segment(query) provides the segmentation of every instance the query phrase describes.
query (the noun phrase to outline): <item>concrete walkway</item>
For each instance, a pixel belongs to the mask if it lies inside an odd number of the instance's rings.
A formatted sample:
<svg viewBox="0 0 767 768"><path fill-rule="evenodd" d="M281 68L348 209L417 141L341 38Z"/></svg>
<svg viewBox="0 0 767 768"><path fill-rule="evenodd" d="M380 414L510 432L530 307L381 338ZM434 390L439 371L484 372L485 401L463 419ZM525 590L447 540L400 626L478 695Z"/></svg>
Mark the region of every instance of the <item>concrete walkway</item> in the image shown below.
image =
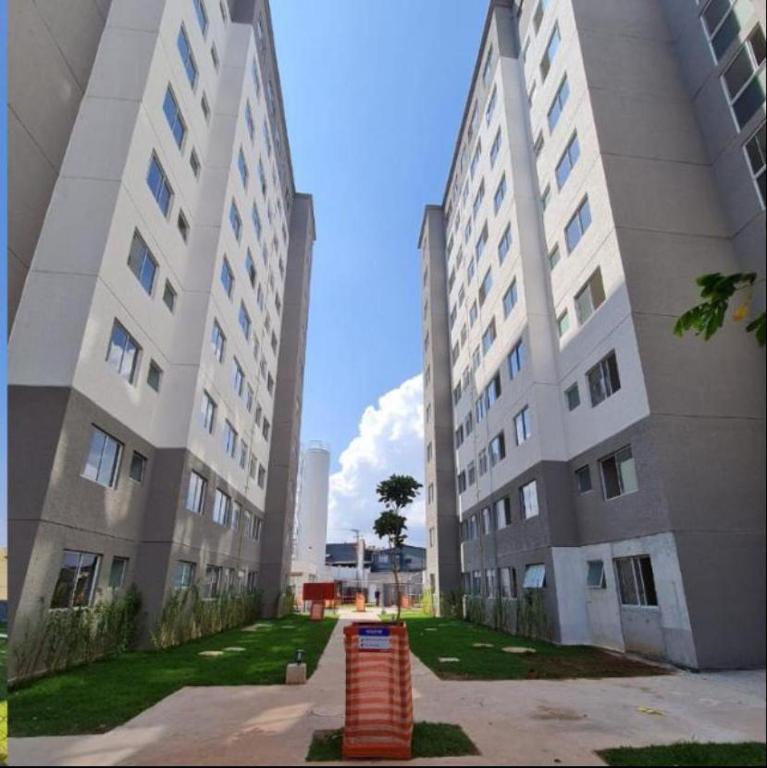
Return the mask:
<svg viewBox="0 0 767 768"><path fill-rule="evenodd" d="M483 753L477 757L412 761L424 765L593 765L598 762L593 750L622 745L639 746L683 740L716 741L765 740L765 671L706 674L683 673L656 677L560 681L442 681L411 655L416 720L459 722ZM361 616L347 613L338 623L316 671L305 686L254 686L183 688L125 724L103 735L10 739L10 765L294 765L302 763L314 731L343 726L345 674L342 629L347 620ZM661 714L639 712L640 706L658 710Z"/></svg>

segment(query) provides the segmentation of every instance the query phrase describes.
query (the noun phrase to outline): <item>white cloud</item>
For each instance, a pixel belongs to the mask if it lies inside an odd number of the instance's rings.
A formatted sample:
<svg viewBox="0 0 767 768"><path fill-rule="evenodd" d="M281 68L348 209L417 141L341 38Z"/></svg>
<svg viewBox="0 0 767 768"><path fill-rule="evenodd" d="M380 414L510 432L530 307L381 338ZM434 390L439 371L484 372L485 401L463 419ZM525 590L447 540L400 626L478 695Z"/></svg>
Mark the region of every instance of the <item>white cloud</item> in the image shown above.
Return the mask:
<svg viewBox="0 0 767 768"><path fill-rule="evenodd" d="M423 438L423 399L422 376L418 374L379 398L377 405L368 406L361 417L357 435L342 452L339 458L340 470L330 476L329 503L328 542L353 541L354 534L347 529L359 529L367 543L382 544L372 531L372 525L382 508L377 499L375 490L378 483L392 474L408 474L423 482L424 457ZM408 542L420 546L425 545L423 488L421 494L406 512L408 520Z"/></svg>

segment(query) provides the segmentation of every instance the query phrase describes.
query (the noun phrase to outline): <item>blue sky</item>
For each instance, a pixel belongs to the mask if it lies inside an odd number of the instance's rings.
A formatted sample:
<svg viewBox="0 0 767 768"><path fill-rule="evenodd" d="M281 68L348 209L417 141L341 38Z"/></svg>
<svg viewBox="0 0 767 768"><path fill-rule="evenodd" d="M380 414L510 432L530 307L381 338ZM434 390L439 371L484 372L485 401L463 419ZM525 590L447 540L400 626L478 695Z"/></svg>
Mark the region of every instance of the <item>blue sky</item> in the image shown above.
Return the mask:
<svg viewBox="0 0 767 768"><path fill-rule="evenodd" d="M356 435L363 410L422 369L420 334L420 273L417 242L424 204L440 203L486 12L486 3L466 0L389 0L383 4L358 0L326 0L309 3L296 0L272 0L272 14L297 189L314 195L317 230L312 281L302 438L330 441L335 469L341 452Z"/></svg>

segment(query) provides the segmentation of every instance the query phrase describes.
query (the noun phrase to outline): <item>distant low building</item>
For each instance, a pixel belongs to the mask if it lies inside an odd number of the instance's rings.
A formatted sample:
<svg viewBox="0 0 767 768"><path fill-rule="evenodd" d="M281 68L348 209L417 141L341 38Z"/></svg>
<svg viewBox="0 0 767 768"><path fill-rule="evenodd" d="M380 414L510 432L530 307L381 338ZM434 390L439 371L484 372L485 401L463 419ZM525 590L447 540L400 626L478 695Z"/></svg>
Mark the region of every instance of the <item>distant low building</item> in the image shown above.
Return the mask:
<svg viewBox="0 0 767 768"><path fill-rule="evenodd" d="M338 585L338 591L344 600L352 601L359 590L366 593L368 602L374 602L382 606L392 605L396 603L396 593L393 566L399 560L399 577L402 593L413 600L420 600L426 561L426 550L422 547L406 545L399 550L366 547L363 538L357 543L330 543L326 545L326 563L328 576Z"/></svg>

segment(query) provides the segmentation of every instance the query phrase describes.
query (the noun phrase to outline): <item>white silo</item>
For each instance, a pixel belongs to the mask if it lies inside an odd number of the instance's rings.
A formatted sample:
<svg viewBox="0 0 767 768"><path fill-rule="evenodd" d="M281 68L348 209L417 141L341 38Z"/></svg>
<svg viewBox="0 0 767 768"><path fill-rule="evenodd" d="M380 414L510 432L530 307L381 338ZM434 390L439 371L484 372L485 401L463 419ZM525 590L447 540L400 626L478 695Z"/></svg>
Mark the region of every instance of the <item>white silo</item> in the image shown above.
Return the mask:
<svg viewBox="0 0 767 768"><path fill-rule="evenodd" d="M303 581L321 580L325 564L325 548L327 532L330 455L329 446L321 441L312 441L302 450L300 478L297 500L292 571L293 580L297 587Z"/></svg>

